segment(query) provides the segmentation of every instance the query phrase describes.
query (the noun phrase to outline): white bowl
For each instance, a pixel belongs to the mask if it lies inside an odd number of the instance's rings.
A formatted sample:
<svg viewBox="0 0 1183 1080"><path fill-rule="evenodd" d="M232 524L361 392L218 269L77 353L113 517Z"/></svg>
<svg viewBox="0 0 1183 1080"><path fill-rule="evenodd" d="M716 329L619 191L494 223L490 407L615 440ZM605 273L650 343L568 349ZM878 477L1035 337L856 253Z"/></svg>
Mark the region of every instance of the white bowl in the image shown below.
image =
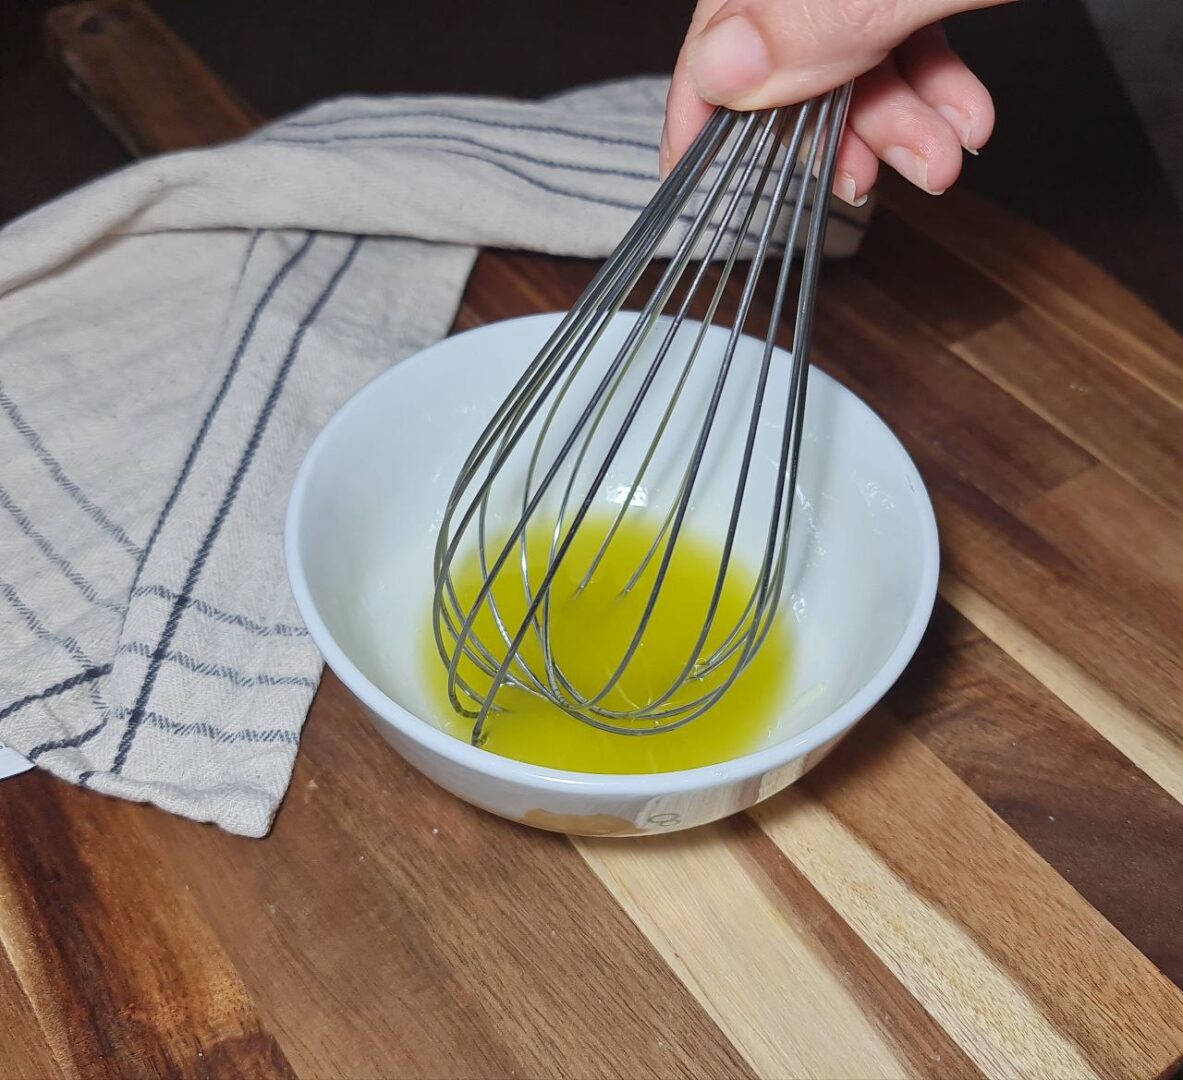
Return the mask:
<svg viewBox="0 0 1183 1080"><path fill-rule="evenodd" d="M692 827L739 811L779 791L817 763L887 691L914 653L931 614L938 579L938 537L931 504L917 470L892 432L856 396L820 371L812 370L784 615L794 620L795 669L778 724L765 746L715 766L655 774L613 775L560 771L500 757L455 738L434 726L435 705L422 670L422 635L430 633L431 558L442 510L460 463L495 407L561 318L548 314L496 323L446 339L384 372L345 404L315 440L296 478L287 514L285 549L290 580L301 614L326 661L367 710L378 730L403 757L444 788L475 805L516 821L572 833L634 835ZM708 511L732 490L732 472L719 466L708 476L696 509ZM737 371L754 371L761 344L744 338L736 357ZM607 331L600 347L610 348L627 329L623 317ZM628 469L605 484L605 493L628 481ZM756 458L773 468L769 454Z"/></svg>

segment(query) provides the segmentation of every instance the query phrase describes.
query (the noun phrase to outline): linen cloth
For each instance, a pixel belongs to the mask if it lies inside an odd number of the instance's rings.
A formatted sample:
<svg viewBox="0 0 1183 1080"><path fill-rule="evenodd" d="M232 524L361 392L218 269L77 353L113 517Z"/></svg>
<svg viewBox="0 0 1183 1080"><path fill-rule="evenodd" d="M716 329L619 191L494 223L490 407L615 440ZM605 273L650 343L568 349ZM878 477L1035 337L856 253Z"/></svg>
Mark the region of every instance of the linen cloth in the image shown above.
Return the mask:
<svg viewBox="0 0 1183 1080"><path fill-rule="evenodd" d="M597 86L541 102L445 97L353 98L327 102L226 146L147 159L71 193L0 230L0 741L67 781L257 837L266 834L287 786L321 663L287 588L281 542L283 512L294 473L309 442L337 407L372 376L447 334L478 247L489 245L581 256L607 256L656 188L656 158L667 81L651 78ZM829 227L829 254L855 251L866 214L842 207Z"/></svg>

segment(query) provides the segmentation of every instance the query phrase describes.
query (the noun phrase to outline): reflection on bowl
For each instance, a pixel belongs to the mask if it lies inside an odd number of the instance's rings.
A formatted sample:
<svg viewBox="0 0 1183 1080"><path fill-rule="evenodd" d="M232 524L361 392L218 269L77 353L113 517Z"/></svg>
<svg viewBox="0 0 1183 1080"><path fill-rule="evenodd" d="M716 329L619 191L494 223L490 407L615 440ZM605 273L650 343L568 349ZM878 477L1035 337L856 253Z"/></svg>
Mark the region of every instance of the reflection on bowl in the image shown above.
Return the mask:
<svg viewBox="0 0 1183 1080"><path fill-rule="evenodd" d="M461 462L496 406L561 318L547 314L494 324L446 340L393 367L362 390L338 412L313 444L297 476L288 509L285 542L289 576L302 616L327 662L368 711L380 733L414 766L461 798L503 816L543 828L592 835L642 834L691 827L741 810L785 787L819 761L886 692L913 654L932 610L937 585L938 540L930 501L912 462L886 426L850 392L817 370L811 375L794 531L781 617L793 620L793 675L770 730L752 751L717 765L648 774L580 773L531 765L487 752L440 730L445 720L422 660L432 585L431 560L442 509ZM696 503L708 515L728 497L734 481L724 462L707 476ZM598 346L611 350L630 322L621 314ZM630 474L627 459L605 482L605 501ZM751 350L758 357L762 343L744 340L736 364Z"/></svg>

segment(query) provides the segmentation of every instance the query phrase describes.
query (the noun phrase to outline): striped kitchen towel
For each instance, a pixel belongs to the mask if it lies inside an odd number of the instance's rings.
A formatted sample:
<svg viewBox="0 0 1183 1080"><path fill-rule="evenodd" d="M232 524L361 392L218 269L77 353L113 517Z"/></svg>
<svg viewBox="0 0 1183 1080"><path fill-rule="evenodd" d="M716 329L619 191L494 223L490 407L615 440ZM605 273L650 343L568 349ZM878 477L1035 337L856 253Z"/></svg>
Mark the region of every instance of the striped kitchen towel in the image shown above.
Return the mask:
<svg viewBox="0 0 1183 1080"><path fill-rule="evenodd" d="M653 192L665 82L643 78L583 90L539 103L450 97L354 98L326 103L230 145L145 160L69 194L0 231L0 741L70 782L255 836L265 835L288 784L301 730L322 666L287 589L281 549L282 515L294 471L313 436L344 400L379 371L447 334L478 246L491 245L583 256L606 256ZM855 251L867 212L840 208L827 236L832 255Z"/></svg>

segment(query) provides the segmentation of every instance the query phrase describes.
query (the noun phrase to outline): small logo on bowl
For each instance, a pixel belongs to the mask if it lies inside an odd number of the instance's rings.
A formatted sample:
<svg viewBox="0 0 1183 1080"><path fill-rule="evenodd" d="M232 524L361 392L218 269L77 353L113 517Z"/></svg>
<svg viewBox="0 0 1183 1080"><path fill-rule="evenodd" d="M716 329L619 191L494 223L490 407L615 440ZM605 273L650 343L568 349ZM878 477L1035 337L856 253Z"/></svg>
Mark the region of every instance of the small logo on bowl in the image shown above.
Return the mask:
<svg viewBox="0 0 1183 1080"><path fill-rule="evenodd" d="M665 812L651 815L646 819L646 823L661 828L669 828L674 827L680 824L681 818L680 814L672 812Z"/></svg>

